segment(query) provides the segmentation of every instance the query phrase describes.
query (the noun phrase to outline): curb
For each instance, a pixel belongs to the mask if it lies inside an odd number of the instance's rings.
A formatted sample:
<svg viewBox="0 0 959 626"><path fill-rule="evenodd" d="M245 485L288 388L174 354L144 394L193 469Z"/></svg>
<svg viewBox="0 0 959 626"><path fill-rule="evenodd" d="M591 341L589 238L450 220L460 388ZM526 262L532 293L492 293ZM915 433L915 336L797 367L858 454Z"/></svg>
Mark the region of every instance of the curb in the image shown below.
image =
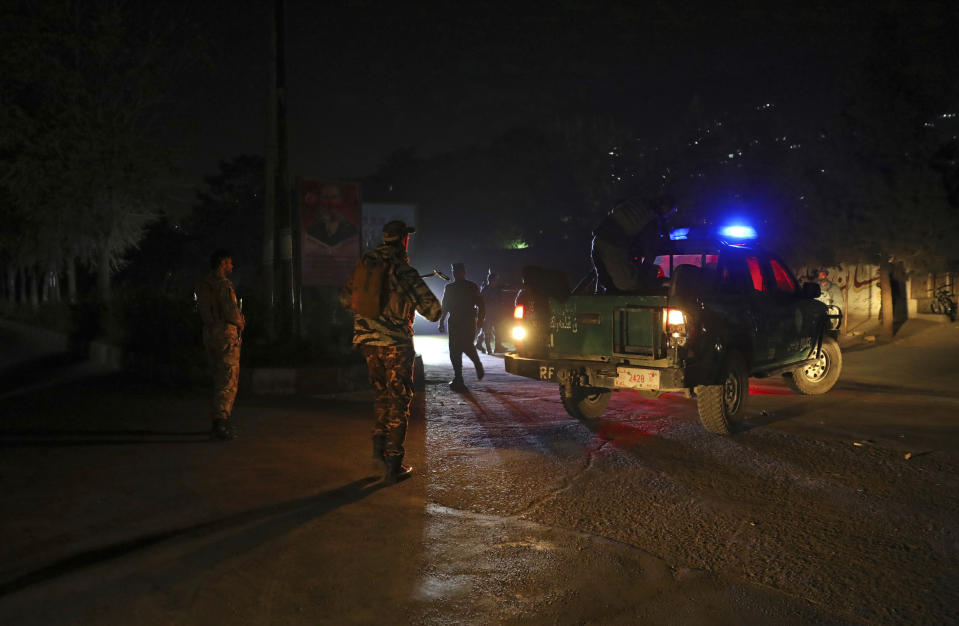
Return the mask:
<svg viewBox="0 0 959 626"><path fill-rule="evenodd" d="M341 391L354 391L368 386L366 381L367 373L365 363L339 367L275 368L254 368L251 373L251 386L254 394L282 394L286 395L301 394L317 394Z"/></svg>
<svg viewBox="0 0 959 626"><path fill-rule="evenodd" d="M281 395L312 395L365 390L369 389L368 372L366 364L361 363L338 367L272 368L252 368L250 386L254 394ZM414 363L414 391L421 391L425 389L425 377L422 356L416 353Z"/></svg>

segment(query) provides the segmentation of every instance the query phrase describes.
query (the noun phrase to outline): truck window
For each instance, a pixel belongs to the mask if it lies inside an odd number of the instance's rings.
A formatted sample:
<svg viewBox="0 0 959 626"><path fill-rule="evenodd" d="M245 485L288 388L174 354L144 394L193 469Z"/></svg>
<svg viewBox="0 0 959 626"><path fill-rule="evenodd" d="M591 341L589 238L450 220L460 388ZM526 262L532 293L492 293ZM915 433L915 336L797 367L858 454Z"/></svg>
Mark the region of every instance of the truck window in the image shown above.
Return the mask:
<svg viewBox="0 0 959 626"><path fill-rule="evenodd" d="M795 294L796 290L796 282L785 267L775 259L770 259L774 277L776 282L777 289L782 292L791 294Z"/></svg>
<svg viewBox="0 0 959 626"><path fill-rule="evenodd" d="M740 295L746 292L748 281L748 274L746 266L740 256L724 255L718 261L717 273L719 293Z"/></svg>
<svg viewBox="0 0 959 626"><path fill-rule="evenodd" d="M764 282L760 263L757 257L753 256L746 257L746 259L752 283L753 289L761 292L765 290Z"/></svg>
<svg viewBox="0 0 959 626"><path fill-rule="evenodd" d="M674 255L662 255L655 257L654 262L659 268L659 278L669 277L673 268L686 264L698 267L712 269L716 268L718 259L718 254L678 254Z"/></svg>

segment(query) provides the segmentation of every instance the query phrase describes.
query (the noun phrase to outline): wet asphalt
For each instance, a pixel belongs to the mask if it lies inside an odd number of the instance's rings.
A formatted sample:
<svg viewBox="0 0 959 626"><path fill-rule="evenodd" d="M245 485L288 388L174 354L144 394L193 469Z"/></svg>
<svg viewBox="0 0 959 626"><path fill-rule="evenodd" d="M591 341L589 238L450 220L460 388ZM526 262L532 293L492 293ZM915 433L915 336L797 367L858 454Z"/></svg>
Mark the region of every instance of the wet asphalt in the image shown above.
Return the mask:
<svg viewBox="0 0 959 626"><path fill-rule="evenodd" d="M447 389L450 370L442 336L417 336L427 375L427 391L416 396L408 439L408 460L417 468L413 478L394 487L383 486L368 457L371 408L365 392L312 397L240 396L235 415L240 438L225 445L208 440L204 389L165 387L127 376L60 367L57 380L38 388L8 382L0 408L0 522L0 623L34 624L599 623L948 623L954 620L957 596L959 394L953 387L959 332L955 325L910 326L894 343L848 346L845 373L836 389L822 397L794 396L779 380L753 381L746 417L732 437L711 436L698 424L694 400L672 395L653 401L628 392L616 394L604 418L583 424L565 415L555 386L508 376L499 356L483 356L488 377L477 382L467 367L468 394Z"/></svg>

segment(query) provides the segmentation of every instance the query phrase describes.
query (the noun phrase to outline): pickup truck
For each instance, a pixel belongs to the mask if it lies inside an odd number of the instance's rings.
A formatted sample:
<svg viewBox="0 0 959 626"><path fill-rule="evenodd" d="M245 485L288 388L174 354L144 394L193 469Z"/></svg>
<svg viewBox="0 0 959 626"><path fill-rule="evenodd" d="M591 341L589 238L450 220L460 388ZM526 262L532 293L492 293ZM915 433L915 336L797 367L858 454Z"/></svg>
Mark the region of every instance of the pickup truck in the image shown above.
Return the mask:
<svg viewBox="0 0 959 626"><path fill-rule="evenodd" d="M712 433L729 434L744 412L750 377L784 376L787 384L800 394L823 394L832 388L841 373L842 356L836 335L837 316L817 299L821 289L815 281L800 285L783 260L757 245L712 235L661 238L653 268L659 276L639 292L615 293L566 288L565 274L557 281L557 273L531 267L516 305L513 334L516 349L504 355L506 372L558 385L563 406L570 415L580 420L594 420L605 412L612 392L631 388L652 399L671 391L696 399L701 424Z"/></svg>

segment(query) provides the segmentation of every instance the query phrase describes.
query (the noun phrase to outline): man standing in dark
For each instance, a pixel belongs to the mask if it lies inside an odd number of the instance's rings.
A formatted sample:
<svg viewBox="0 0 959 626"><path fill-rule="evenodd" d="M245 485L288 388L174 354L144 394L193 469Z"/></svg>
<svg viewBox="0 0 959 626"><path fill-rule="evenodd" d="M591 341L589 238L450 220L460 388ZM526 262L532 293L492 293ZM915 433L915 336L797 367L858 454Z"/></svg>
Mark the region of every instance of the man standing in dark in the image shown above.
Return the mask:
<svg viewBox="0 0 959 626"><path fill-rule="evenodd" d="M455 376L448 386L455 391L467 391L462 376L462 354L466 354L475 365L477 379L481 380L484 376L484 369L474 344L476 334L477 322L482 325L485 318L485 306L478 286L473 282L466 279L466 272L464 263L452 263L453 281L445 287L442 302L442 315L439 322L439 331L444 332L444 322L449 316L449 346L450 358Z"/></svg>
<svg viewBox="0 0 959 626"><path fill-rule="evenodd" d="M510 299L500 283L498 274L491 271L481 290L481 294L486 310L486 314L477 343L477 348L482 350L485 343L485 353L492 354L506 351L503 343L504 338L503 333L506 325L505 320L512 307Z"/></svg>
<svg viewBox="0 0 959 626"><path fill-rule="evenodd" d="M647 203L631 199L619 203L610 210L593 232L591 255L599 283L609 292L629 292L642 288L649 279L656 276L653 258L646 258L638 265L633 263L631 256L647 257L655 252L656 244L663 227L662 220L675 211L675 204L670 197L664 196Z"/></svg>
<svg viewBox="0 0 959 626"><path fill-rule="evenodd" d="M213 437L220 440L230 440L236 436L230 420L238 386L240 359L241 334L245 326L245 319L240 309L232 282L228 278L234 267L231 253L224 250L216 250L211 257L211 271L198 282L195 288L197 307L203 322L203 342L213 376L213 397L211 411Z"/></svg>
<svg viewBox="0 0 959 626"><path fill-rule="evenodd" d="M409 476L414 468L403 465L405 437L413 394L414 347L412 327L416 311L431 321L438 321L442 310L440 304L416 270L410 266L407 254L409 236L416 229L396 219L383 226L383 243L363 256L374 255L389 264L384 287L384 304L381 314L374 318L355 316L353 345L363 353L368 366L369 378L375 394L374 407L376 419L372 432L373 459L385 469L384 481L390 485ZM351 278L341 291L340 304L349 309L354 286Z"/></svg>

